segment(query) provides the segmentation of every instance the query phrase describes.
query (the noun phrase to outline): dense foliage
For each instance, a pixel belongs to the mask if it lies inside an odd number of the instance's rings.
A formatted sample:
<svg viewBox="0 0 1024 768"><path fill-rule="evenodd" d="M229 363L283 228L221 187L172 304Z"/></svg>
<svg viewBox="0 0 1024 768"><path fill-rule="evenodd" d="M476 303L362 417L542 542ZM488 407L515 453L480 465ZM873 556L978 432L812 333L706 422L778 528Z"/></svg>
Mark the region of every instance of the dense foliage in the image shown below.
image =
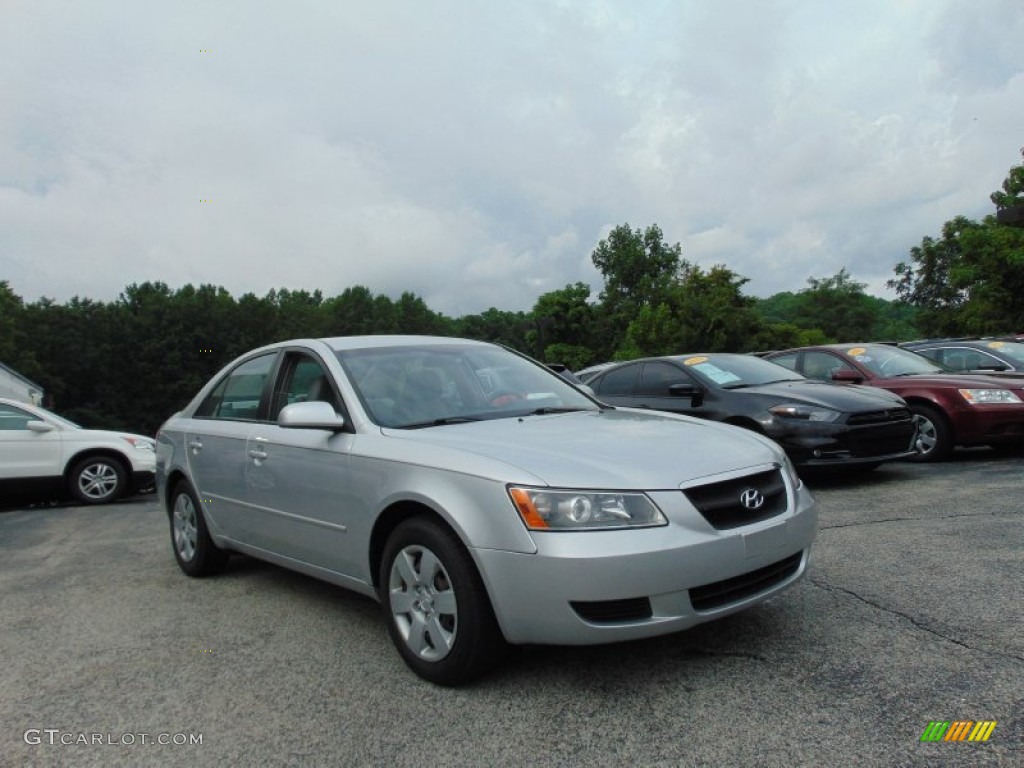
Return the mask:
<svg viewBox="0 0 1024 768"><path fill-rule="evenodd" d="M168 415L185 405L201 385L238 354L259 346L288 338L384 333L451 335L494 341L574 369L603 360L698 351L749 351L833 340L872 337L872 329L884 327L891 304L868 296L843 272L833 278L813 280L805 291L759 300L741 294L746 280L720 264L706 270L682 260L679 245L666 246L656 225L641 231L622 224L600 243L593 257L607 280L603 292L595 301L589 286L579 282L540 296L529 313L494 309L453 319L431 310L419 296L405 292L396 301L357 285L327 299L318 291L273 290L261 298L249 293L235 299L224 287L186 285L174 291L161 281L130 285L111 303L75 298L61 305L47 299L27 304L0 280L0 360L45 388L48 403L62 414L85 425L153 433ZM821 300L820 293L840 291L851 308L839 326L831 325L836 296Z"/></svg>
<svg viewBox="0 0 1024 768"><path fill-rule="evenodd" d="M927 336L940 336L970 334L985 335L1024 331L1024 227L1018 223L1003 223L993 214L978 222L959 216L945 223L940 238L925 237L920 245L911 250L909 262L901 262L895 268L896 278L889 282L904 303L917 309L918 327ZM1001 190L993 193L990 198L1000 212L1024 204L1024 164L1011 168Z"/></svg>

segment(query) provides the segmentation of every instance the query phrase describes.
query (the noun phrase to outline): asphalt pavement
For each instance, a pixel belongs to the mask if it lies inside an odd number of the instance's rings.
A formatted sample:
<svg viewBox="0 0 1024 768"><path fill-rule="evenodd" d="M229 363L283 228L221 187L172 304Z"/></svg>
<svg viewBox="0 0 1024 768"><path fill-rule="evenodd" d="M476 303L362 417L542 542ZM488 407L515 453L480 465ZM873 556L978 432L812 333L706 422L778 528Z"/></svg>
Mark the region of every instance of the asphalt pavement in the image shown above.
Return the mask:
<svg viewBox="0 0 1024 768"><path fill-rule="evenodd" d="M152 495L96 509L69 505L0 511L0 765L136 766L141 765L622 766L1024 766L1024 459L977 450L938 465L894 464L868 474L810 479L820 510L821 528L808 577L792 590L752 610L669 637L602 647L525 647L494 673L466 689L443 689L417 679L398 659L374 601L248 558L234 557L226 574L207 580L190 580L178 570L170 550L167 520ZM986 742L921 742L931 721L997 722Z"/></svg>

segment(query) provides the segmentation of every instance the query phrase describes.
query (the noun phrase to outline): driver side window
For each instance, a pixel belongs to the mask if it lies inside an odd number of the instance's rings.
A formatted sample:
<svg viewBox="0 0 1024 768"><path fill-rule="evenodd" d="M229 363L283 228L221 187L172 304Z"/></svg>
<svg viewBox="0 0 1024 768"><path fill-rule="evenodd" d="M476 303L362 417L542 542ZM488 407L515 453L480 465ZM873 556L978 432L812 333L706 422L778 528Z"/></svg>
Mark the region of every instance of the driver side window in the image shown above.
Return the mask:
<svg viewBox="0 0 1024 768"><path fill-rule="evenodd" d="M332 406L336 412L341 412L341 402L335 391L329 374L319 361L309 356L297 353L288 353L279 380L278 388L274 393L273 407L270 416L271 420L276 420L281 409L288 405L303 402L326 402Z"/></svg>
<svg viewBox="0 0 1024 768"><path fill-rule="evenodd" d="M831 382L833 373L839 370L846 370L855 371L856 369L830 353L818 351L807 351L804 356L803 367L803 375L808 378Z"/></svg>

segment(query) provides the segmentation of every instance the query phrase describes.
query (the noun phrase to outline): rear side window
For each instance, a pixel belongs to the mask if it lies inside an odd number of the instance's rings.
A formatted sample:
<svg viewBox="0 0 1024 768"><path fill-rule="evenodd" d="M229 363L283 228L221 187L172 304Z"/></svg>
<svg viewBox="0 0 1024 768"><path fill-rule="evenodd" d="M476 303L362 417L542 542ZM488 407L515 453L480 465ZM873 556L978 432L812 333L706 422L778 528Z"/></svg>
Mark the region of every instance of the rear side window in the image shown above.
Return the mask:
<svg viewBox="0 0 1024 768"><path fill-rule="evenodd" d="M770 362L774 363L796 372L797 370L797 366L798 354L791 354L789 355L784 355L770 358Z"/></svg>
<svg viewBox="0 0 1024 768"><path fill-rule="evenodd" d="M214 389L195 413L199 417L234 420L258 420L262 396L276 357L276 353L270 353L247 361L233 369Z"/></svg>
<svg viewBox="0 0 1024 768"><path fill-rule="evenodd" d="M633 394L634 386L639 365L628 365L609 371L603 375L597 385L597 393L602 395L617 396L628 396Z"/></svg>

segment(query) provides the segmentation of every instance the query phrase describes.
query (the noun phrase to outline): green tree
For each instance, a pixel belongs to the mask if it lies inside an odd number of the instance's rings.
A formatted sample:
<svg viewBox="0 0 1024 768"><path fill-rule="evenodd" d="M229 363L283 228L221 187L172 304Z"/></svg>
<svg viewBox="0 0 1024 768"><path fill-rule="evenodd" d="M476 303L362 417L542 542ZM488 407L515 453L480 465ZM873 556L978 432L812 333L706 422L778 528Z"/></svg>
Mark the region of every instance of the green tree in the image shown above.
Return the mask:
<svg viewBox="0 0 1024 768"><path fill-rule="evenodd" d="M604 287L600 297L603 324L600 331L605 343L604 348L609 353L620 345L625 337L628 325L636 318L643 307L654 308L661 304L668 302L685 265L682 259L680 244L668 245L664 240L662 230L654 223L645 230L633 229L626 223L614 228L592 253L592 261L604 278Z"/></svg>
<svg viewBox="0 0 1024 768"><path fill-rule="evenodd" d="M992 193L990 198L999 210L1004 210L1012 206L1024 204L1024 164L1012 166L1000 190ZM1021 150L1022 156L1024 156L1024 149Z"/></svg>
<svg viewBox="0 0 1024 768"><path fill-rule="evenodd" d="M562 289L545 293L538 298L531 312L536 328L526 334L531 346L540 357L547 362L566 364L570 369L579 369L590 363L593 357L592 346L598 343L595 307L589 303L591 288L582 282L567 285Z"/></svg>
<svg viewBox="0 0 1024 768"><path fill-rule="evenodd" d="M8 281L4 280L0 282L0 361L13 366L17 346L16 335L19 322L24 311L24 307L22 299L10 289Z"/></svg>
<svg viewBox="0 0 1024 768"><path fill-rule="evenodd" d="M754 300L742 294L741 288L748 281L722 265L716 265L707 271L684 262L681 275L673 281L664 300L655 305L643 305L628 326L624 341L616 351L615 359L629 359L641 356L675 354L704 351L727 352L752 350L753 340L764 324L754 310Z"/></svg>

